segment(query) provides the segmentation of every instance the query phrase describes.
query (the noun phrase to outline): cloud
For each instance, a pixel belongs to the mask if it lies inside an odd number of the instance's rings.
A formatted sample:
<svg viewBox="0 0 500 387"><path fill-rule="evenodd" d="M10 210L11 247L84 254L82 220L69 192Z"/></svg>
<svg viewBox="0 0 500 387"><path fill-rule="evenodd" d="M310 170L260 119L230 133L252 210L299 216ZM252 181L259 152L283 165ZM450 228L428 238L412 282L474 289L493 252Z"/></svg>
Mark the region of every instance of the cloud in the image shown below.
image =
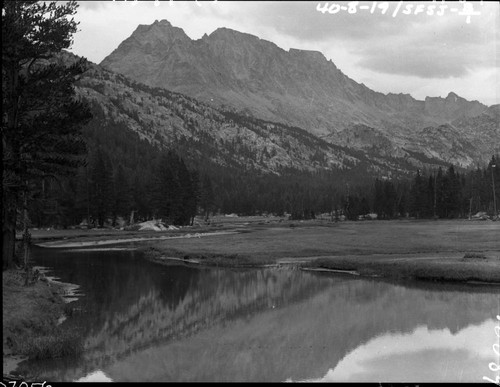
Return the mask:
<svg viewBox="0 0 500 387"><path fill-rule="evenodd" d="M350 14L345 11L333 14L317 12L317 6L328 2L307 1L303 2L270 2L264 6L257 2L245 2L245 5L228 2L222 7L211 7L211 16L230 27L253 34L276 43L283 48L301 48L320 49L342 69L357 72L353 67L362 68L384 74L395 74L419 77L425 79L440 79L464 77L478 70L498 65L499 59L497 55L499 41L499 4L475 4L475 10L482 14L473 16L471 23L466 23L466 18L448 10L438 17L436 7L432 16L426 13L427 7L433 4L428 2L403 2L404 7L411 5L413 10L420 4L425 7L423 13L407 15L401 13L396 17L391 16L398 3L389 3L386 14L382 14L383 7L372 13L368 10L362 12L359 7L374 4L370 2L359 2L357 13ZM446 2L447 7L461 10L462 3ZM348 6L348 2L336 2L342 6ZM435 7L442 6L439 2Z"/></svg>
<svg viewBox="0 0 500 387"><path fill-rule="evenodd" d="M106 1L78 1L79 8L80 10L84 9L93 10L98 10L105 9L108 5Z"/></svg>
<svg viewBox="0 0 500 387"><path fill-rule="evenodd" d="M247 2L239 4L229 2L222 7L213 7L213 16L227 19L238 20L241 24L252 25L257 24L262 27L272 28L276 32L301 41L312 41L316 42L327 41L333 38L346 38L350 40L361 40L375 38L377 34L392 35L398 34L406 29L406 24L399 21L391 22L384 21L379 15L373 15L369 13L345 14L324 14L317 11L317 6L324 3L316 1L304 1L300 2L264 2ZM342 5L348 2L337 2Z"/></svg>
<svg viewBox="0 0 500 387"><path fill-rule="evenodd" d="M498 60L495 55L500 42L497 38L498 34L496 27L499 17L498 12L486 12L481 20L476 20L472 23L468 24L453 14L425 21L421 20L410 23L405 33L395 36L387 36L383 39L373 40L366 44L354 44L350 51L358 57L355 65L381 73L415 76L426 79L458 77L466 77L474 72L498 66ZM490 7L485 9L490 11L495 10Z"/></svg>
<svg viewBox="0 0 500 387"><path fill-rule="evenodd" d="M391 45L389 41L384 45L377 44L359 51L360 60L356 63L362 67L383 73L407 75L412 75L424 78L439 78L462 77L480 68L495 66L495 59L488 50L488 46L482 47L475 45L464 45L458 46L442 41L433 43L429 42L409 42L396 42Z"/></svg>
<svg viewBox="0 0 500 387"><path fill-rule="evenodd" d="M439 78L458 77L467 75L468 71L462 64L451 61L449 57L444 61L442 56L439 58L421 53L423 55L415 56L408 56L403 53L398 53L397 55L385 56L376 55L372 58L368 57L358 62L359 65L382 73L406 75L413 75L425 78ZM409 54L415 54L415 50Z"/></svg>

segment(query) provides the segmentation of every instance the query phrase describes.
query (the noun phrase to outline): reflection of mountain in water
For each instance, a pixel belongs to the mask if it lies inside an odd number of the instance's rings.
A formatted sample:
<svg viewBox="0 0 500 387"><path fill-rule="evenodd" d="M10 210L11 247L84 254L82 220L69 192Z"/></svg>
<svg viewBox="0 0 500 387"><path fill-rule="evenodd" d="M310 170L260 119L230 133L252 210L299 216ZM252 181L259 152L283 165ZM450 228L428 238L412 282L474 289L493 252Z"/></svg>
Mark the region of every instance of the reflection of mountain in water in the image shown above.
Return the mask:
<svg viewBox="0 0 500 387"><path fill-rule="evenodd" d="M305 300L279 308L264 310L248 319L237 319L225 326L216 326L185 339L163 344L131 355L105 369L114 380L217 381L270 381L299 380L322 377L348 353L373 338L388 332L402 332L409 333L419 326L429 323L435 327L448 328L456 332L471 324L491 318L491 311L496 302L496 295L471 295L459 292L430 294L424 291L408 289L387 284L357 280L337 282L332 279L328 288ZM319 281L314 277L305 280ZM137 376L137 370L143 371Z"/></svg>
<svg viewBox="0 0 500 387"><path fill-rule="evenodd" d="M238 270L194 269L181 266L165 267L142 260L137 261L131 252L105 252L65 253L50 251L50 256L44 251L38 251L37 263L48 266L55 265L54 258L61 273L56 273L65 280L80 284L86 296L78 302L84 313L68 321L68 325L74 324L86 336L86 352L84 361L78 361L72 372L71 360L59 371L60 362L28 362L24 367L31 375L57 370L53 380L72 380L139 349L164 341L188 336L209 326L252 314L275 304L285 304L314 293L328 284L311 281L301 281L297 279L302 273L290 271L285 272L264 270Z"/></svg>
<svg viewBox="0 0 500 387"><path fill-rule="evenodd" d="M86 346L91 353L90 358L98 361L98 366L103 357L112 359L123 356L142 348L146 348L156 344L160 341L178 340L215 325L224 325L229 321L239 318L247 318L276 304L288 304L298 298L304 298L316 292L326 285L312 281L301 281L299 277L301 273L291 272L284 274L278 271L262 270L233 272L225 270L207 270L197 274L197 281L178 303L172 304L161 297L156 289L143 296L124 313L118 313L110 316L100 331L95 331L87 340Z"/></svg>
<svg viewBox="0 0 500 387"><path fill-rule="evenodd" d="M121 267L108 256L105 261L114 269L102 269L109 280L97 279L95 268L86 273L87 302L94 301L95 305L86 307L98 315L79 318L87 326L86 355L75 364L29 362L22 365L47 380L75 380L97 369L102 369L115 381L227 381L231 380L270 381L296 380L322 377L348 353L360 345L387 332L411 333L417 326L427 325L431 329L449 329L453 334L472 324L480 323L491 317L493 308L497 305L498 294L457 291L431 291L424 289L412 289L376 281L317 275L298 271L278 270L242 270L216 269L196 270L183 267L165 267L121 257ZM101 284L98 302L93 297L92 285Z"/></svg>
<svg viewBox="0 0 500 387"><path fill-rule="evenodd" d="M415 329L411 334L389 333L372 339L367 343L360 346L346 356L322 378L314 381L331 382L370 382L375 380L379 381L399 383L426 382L466 382L475 383L482 381L487 369L486 365L498 360L495 354L491 349L492 341L494 341L496 320L490 319L478 325L470 325L453 335L447 328L431 330L422 326Z"/></svg>

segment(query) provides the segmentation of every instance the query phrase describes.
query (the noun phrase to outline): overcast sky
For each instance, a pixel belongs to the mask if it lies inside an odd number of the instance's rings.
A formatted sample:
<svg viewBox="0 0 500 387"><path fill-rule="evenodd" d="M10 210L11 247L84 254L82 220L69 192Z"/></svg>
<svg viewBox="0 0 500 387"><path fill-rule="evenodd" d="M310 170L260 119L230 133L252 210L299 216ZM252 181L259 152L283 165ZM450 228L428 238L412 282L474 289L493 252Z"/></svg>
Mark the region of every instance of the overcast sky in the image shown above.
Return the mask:
<svg viewBox="0 0 500 387"><path fill-rule="evenodd" d="M500 104L500 2L465 2L467 7L473 6L473 11L480 14L471 16L468 24L466 15L459 15L464 7L464 2L445 1L431 2L417 2L403 1L396 15L397 2L386 3L386 12L381 8L374 8L372 14L372 5L384 7L384 2L359 2L354 13L349 13L347 9L339 9L337 13L320 13L316 6L330 4L332 12L337 10L336 5L347 7L348 2L282 1L270 2L216 1L190 2L161 0L157 1L86 1L80 2L76 18L80 22L79 31L75 34L72 51L98 64L141 24L150 24L157 20L167 19L172 25L182 28L191 39L198 39L220 27L225 27L248 33L273 42L283 49L297 48L320 51L348 76L358 82L383 93L408 93L421 101L427 96L445 96L451 91L469 100L477 100L487 105ZM414 15L418 4L422 5L422 11ZM411 5L411 14L402 13Z"/></svg>

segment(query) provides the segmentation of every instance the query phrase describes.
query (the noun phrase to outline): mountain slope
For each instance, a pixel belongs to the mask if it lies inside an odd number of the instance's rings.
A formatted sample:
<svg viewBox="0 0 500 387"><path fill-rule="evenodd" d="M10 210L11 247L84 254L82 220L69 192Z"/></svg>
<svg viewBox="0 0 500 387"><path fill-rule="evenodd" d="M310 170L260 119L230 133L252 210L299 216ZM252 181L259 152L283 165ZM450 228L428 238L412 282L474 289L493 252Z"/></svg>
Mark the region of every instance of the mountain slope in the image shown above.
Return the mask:
<svg viewBox="0 0 500 387"><path fill-rule="evenodd" d="M88 62L89 69L77 84L77 94L91 105L94 118L91 126L101 131L130 133L141 140L145 140L158 149L175 149L182 157L201 165L211 164L239 171L279 174L290 170L314 172L323 170L354 171L359 175L370 176L405 176L416 168L444 165L439 159L405 152L397 155L388 151L384 154L373 150L333 144L317 137L302 129L281 123L266 121L232 111L215 108L190 97L161 88L150 87ZM76 58L68 53L66 60L70 61Z"/></svg>
<svg viewBox="0 0 500 387"><path fill-rule="evenodd" d="M419 101L406 94L382 94L354 81L345 75L319 52L292 49L285 51L273 43L254 36L225 28L221 28L197 40L190 39L182 29L174 27L165 19L149 25L141 25L107 57L101 62L102 66L150 86L162 87L189 95L214 106L221 106L264 119L300 127L329 142L345 144L345 130L360 125L371 127L392 146L386 150L398 155L403 155L408 144L412 144L412 151L426 152L429 143L435 140L446 140L446 136L422 142L421 137L424 128L449 125L458 120L466 121L481 115L488 108L477 101L470 102L451 92L446 98L427 98L423 101ZM475 138L483 138L488 143L495 139L496 131L477 132L472 140L463 133L463 127L455 127L458 141L465 151L456 155L450 153L440 154L446 147L438 147L429 153L443 161L454 162L466 166L488 151Z"/></svg>
<svg viewBox="0 0 500 387"><path fill-rule="evenodd" d="M215 109L186 96L163 89L150 87L131 81L125 77L102 69L96 65L91 65L84 78L80 80L77 86L77 93L91 104L95 120L99 120L103 131L107 126L119 124L125 130L137 133L140 139L144 139L160 149L175 149L184 156L200 162L210 162L243 170L251 170L276 173L285 168L289 168L312 171L318 169L341 168L361 162L349 150L329 144L298 128L289 127L282 124L266 122Z"/></svg>

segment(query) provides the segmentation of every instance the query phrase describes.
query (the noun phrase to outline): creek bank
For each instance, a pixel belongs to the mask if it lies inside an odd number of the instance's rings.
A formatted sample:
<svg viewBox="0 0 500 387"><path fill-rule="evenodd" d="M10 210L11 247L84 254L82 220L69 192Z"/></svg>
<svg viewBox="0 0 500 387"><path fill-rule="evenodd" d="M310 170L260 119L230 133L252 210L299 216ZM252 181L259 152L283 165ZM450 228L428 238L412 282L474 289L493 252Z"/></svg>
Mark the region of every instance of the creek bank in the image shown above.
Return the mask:
<svg viewBox="0 0 500 387"><path fill-rule="evenodd" d="M40 247L53 248L65 248L86 247L90 247L108 245L112 245L124 243L155 241L167 241L172 239L199 238L210 236L228 235L237 233L237 231L214 231L212 232L201 232L193 233L185 232L179 235L175 234L150 236L150 235L134 237L132 236L121 236L118 238L106 238L96 239L92 238L80 239L77 238L73 239L62 239L64 240L57 239L49 241L41 241L34 244Z"/></svg>
<svg viewBox="0 0 500 387"><path fill-rule="evenodd" d="M355 272L361 276L382 277L397 279L406 279L445 282L456 282L495 285L500 287L500 256L494 254L482 259L469 259L456 255L417 256L396 258L390 256L373 258L369 256L345 257L327 257L315 259L307 266L330 270L339 270Z"/></svg>
<svg viewBox="0 0 500 387"><path fill-rule="evenodd" d="M149 246L137 249L142 253L144 258L150 261L166 265L177 264L181 263L189 265L204 266L238 268L256 268L277 266L276 260L269 258L255 257L239 254L220 254L208 253L204 254L182 253L178 251L169 249L167 250L157 249L156 247Z"/></svg>
<svg viewBox="0 0 500 387"><path fill-rule="evenodd" d="M68 297L74 293L75 285L61 283L50 277L45 276L42 268L39 268L41 273L39 279L25 287L25 272L14 268L2 272L3 324L3 375L10 375L17 367L18 363L28 358L39 359L46 359L80 354L83 349L83 343L76 332L69 331L59 326L70 309L67 304L73 299Z"/></svg>
<svg viewBox="0 0 500 387"><path fill-rule="evenodd" d="M139 249L145 259L165 265L182 263L188 265L239 268L258 268L269 267L286 268L347 274L359 276L387 278L394 279L406 279L445 282L456 282L493 285L500 286L500 255L493 253L481 259L469 259L453 254L429 256L429 254L412 254L408 256L395 257L390 255L328 256L276 258L238 254L206 253L199 253L195 254L152 246Z"/></svg>

